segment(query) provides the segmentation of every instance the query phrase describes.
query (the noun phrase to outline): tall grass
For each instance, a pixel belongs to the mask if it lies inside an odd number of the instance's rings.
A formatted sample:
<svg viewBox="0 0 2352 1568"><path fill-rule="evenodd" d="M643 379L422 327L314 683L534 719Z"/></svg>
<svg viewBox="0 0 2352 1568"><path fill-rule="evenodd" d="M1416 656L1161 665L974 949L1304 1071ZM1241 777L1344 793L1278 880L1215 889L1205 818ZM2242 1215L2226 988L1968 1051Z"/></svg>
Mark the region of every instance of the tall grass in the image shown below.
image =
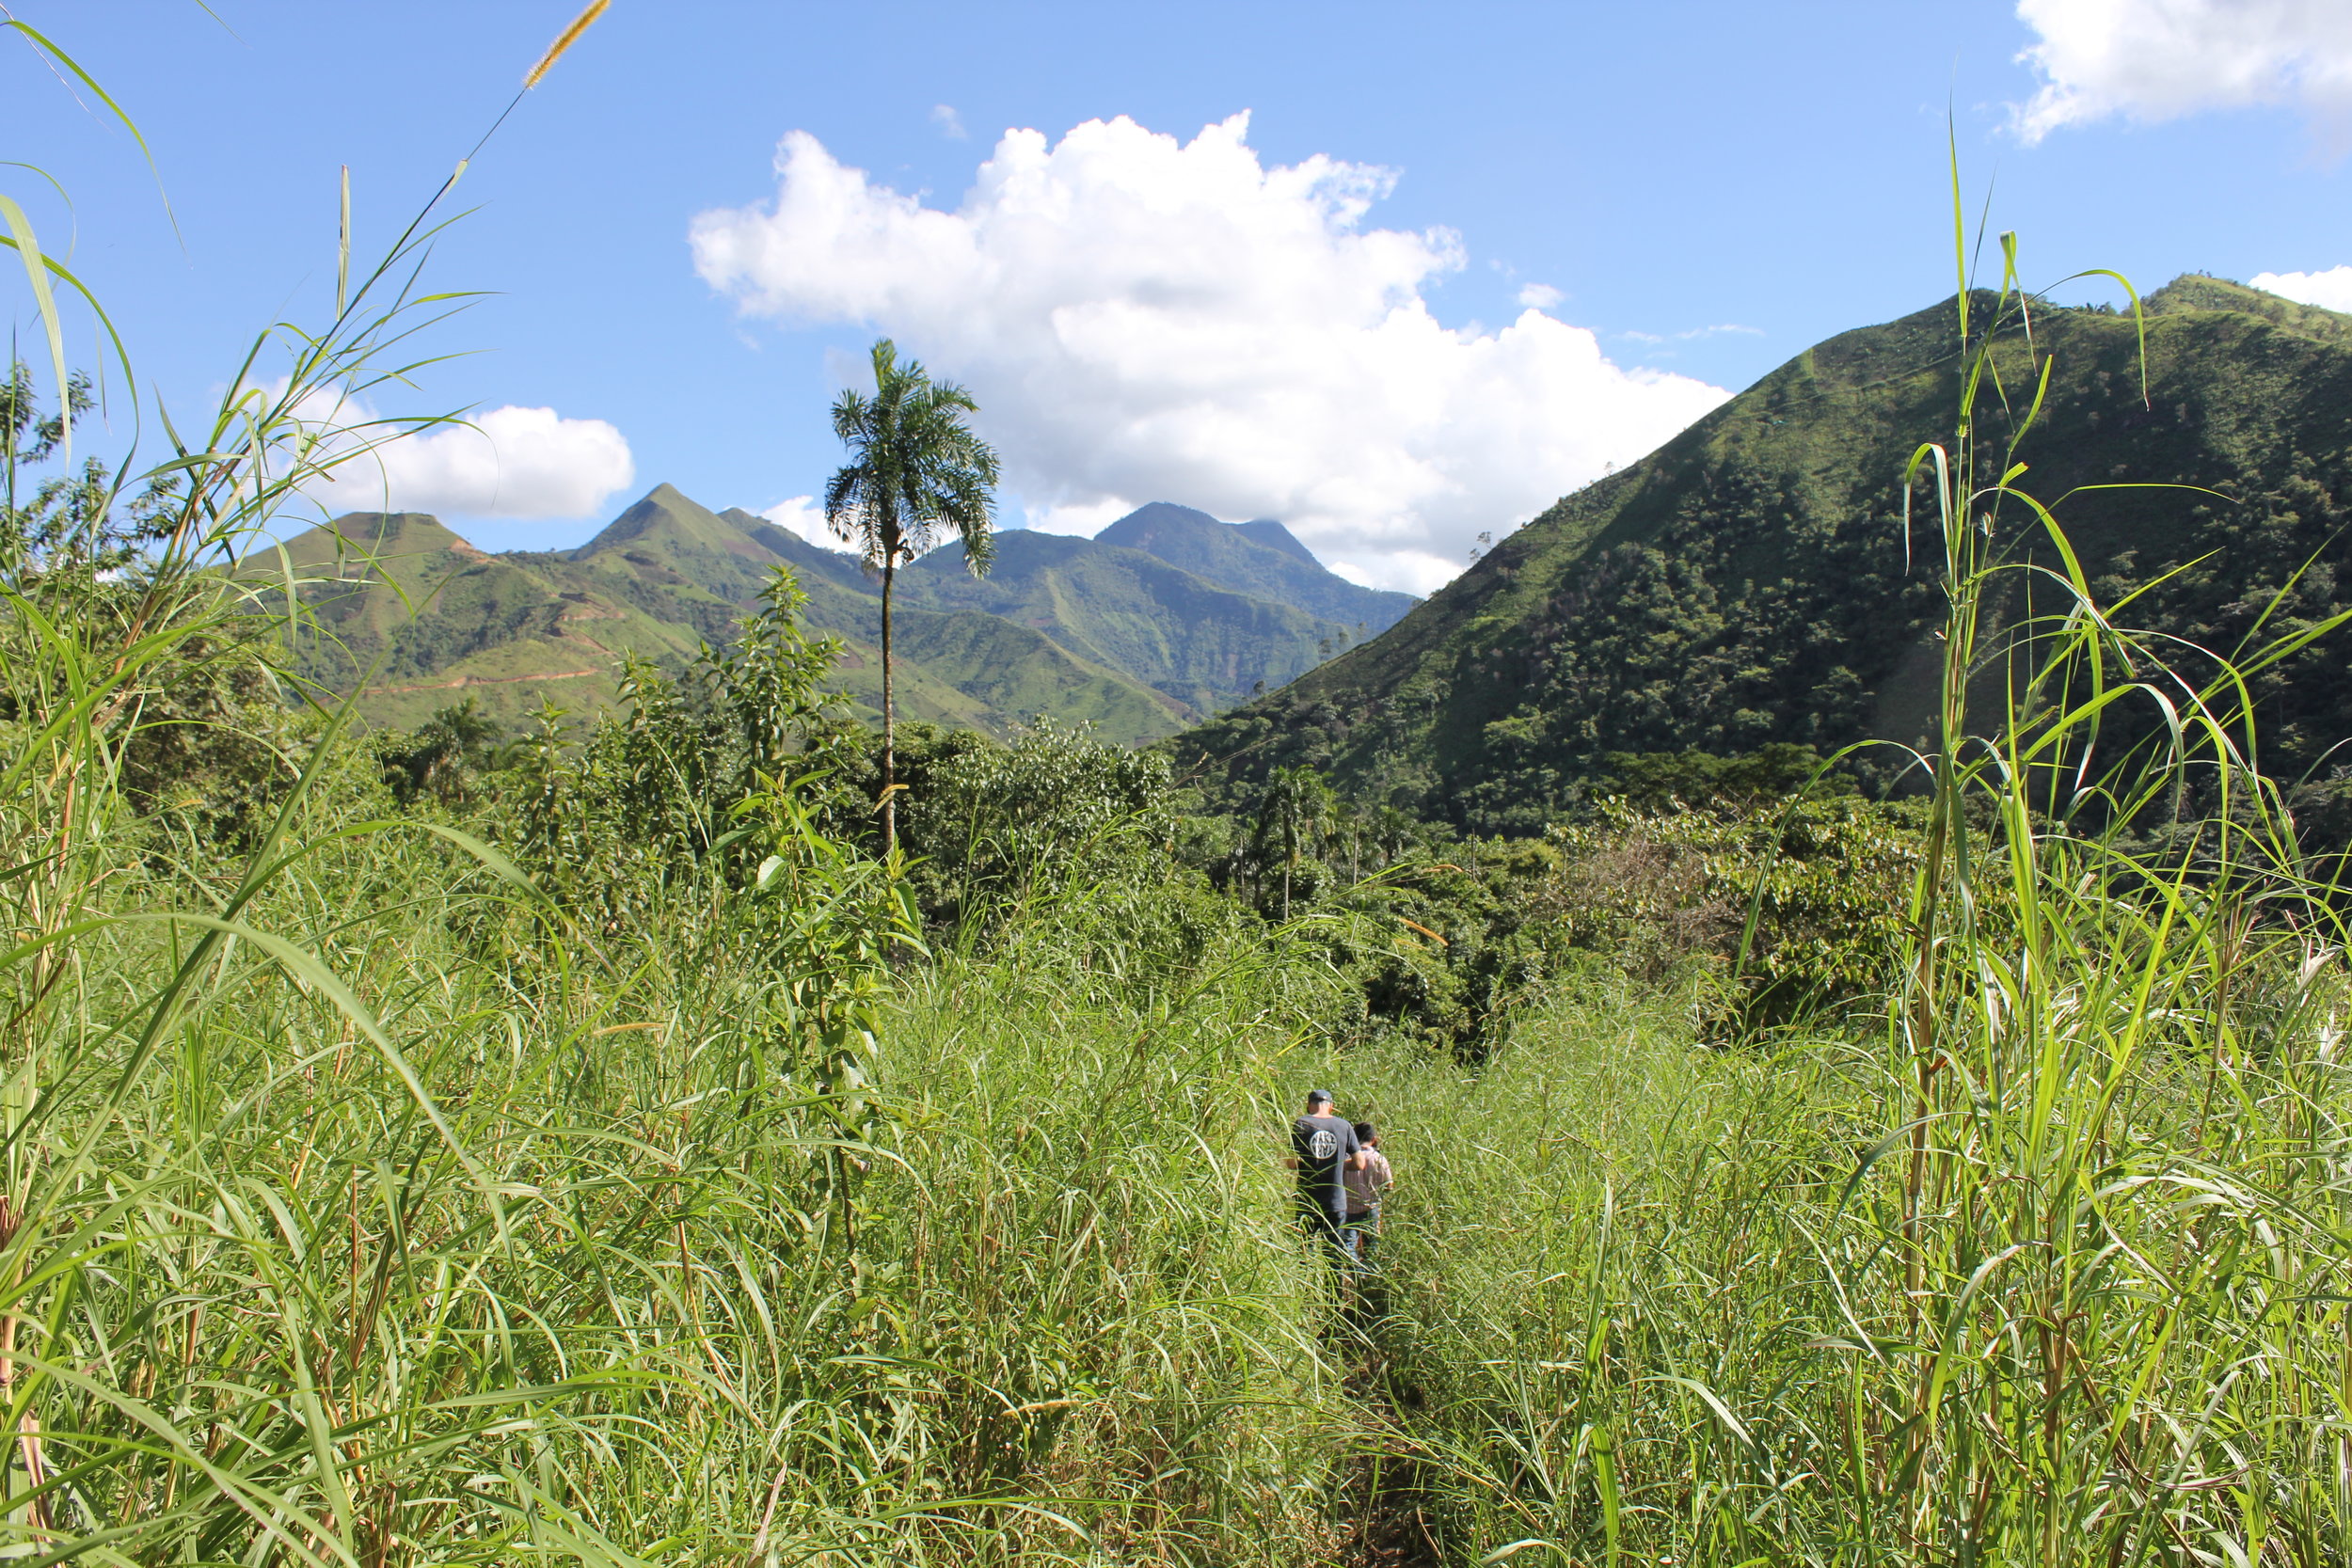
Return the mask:
<svg viewBox="0 0 2352 1568"><path fill-rule="evenodd" d="M377 265L352 268L347 217L327 325L265 334L201 429L164 429L167 452L101 469L72 534L6 563L0 709L0 1552L25 1562L208 1563L988 1561L1297 1561L1320 1530L1321 1436L1344 1418L1306 1323L1315 1281L1277 1223L1270 1166L1246 1160L1284 1005L1256 946L1231 943L1212 982L1071 1010L1051 944L892 974L912 935L894 873L817 831L811 781L763 777L742 811L704 825L769 850L755 877L648 875L621 923L580 919L476 835L438 816L394 812L338 704L259 734L262 814L227 829L135 783L157 760L206 755L269 704L205 706L188 694L272 673L287 645L315 635L302 581L269 546L317 479L424 421L341 424L358 398L419 368L414 335L458 303L415 284L434 203ZM124 573L100 569L98 545L134 546ZM63 276L18 227L33 277Z"/></svg>
<svg viewBox="0 0 2352 1568"><path fill-rule="evenodd" d="M1791 1036L1768 1052L1693 1056L1671 1013L1571 1012L1522 1032L1510 1056L1472 1082L1396 1067L1378 1085L1385 1116L1407 1128L1400 1370L1431 1402L1407 1436L1450 1470L1453 1543L1463 1553L1592 1562L2324 1563L2352 1559L2352 1314L2346 1311L2343 942L2332 886L2314 882L2256 752L2248 679L2333 626L2271 626L2240 650L2185 649L2127 629L2128 608L2100 605L2082 578L2055 508L2027 495L2020 454L2047 377L2006 236L2000 288L1958 297L1954 436L1921 450L1911 473L1947 594L1940 727L1915 764L1931 810L1927 857L1905 915L1908 955L1874 1035Z"/></svg>
<svg viewBox="0 0 2352 1568"><path fill-rule="evenodd" d="M271 951L225 950L166 1053L119 1096L69 1190L37 1187L40 1230L18 1274L17 1401L44 1456L39 1480L17 1466L6 1529L16 1544L109 1560L593 1561L1087 1560L1105 1543L1172 1560L1282 1562L1320 1525L1315 1434L1346 1418L1303 1331L1313 1300L1262 1163L1232 1157L1254 1139L1266 1070L1258 1014L1225 994L1179 1016L1057 1007L1061 990L1010 966L946 972L926 983L884 1037L881 1128L848 1148L864 1175L854 1247L834 1233L829 1173L842 1135L791 1037L793 964L736 927L682 943L701 916L662 919L644 941L595 954L506 907L507 895L466 856L358 838L325 847L247 908L247 929L308 954L349 1000L288 984ZM96 1036L134 984L170 963L169 927L119 924L79 954L91 988L71 1022ZM503 917L530 954L485 946L474 926ZM352 1016L363 1008L398 1054L372 1049ZM59 1140L25 1140L51 1170L64 1163ZM95 1106L49 1123L82 1130Z"/></svg>
<svg viewBox="0 0 2352 1568"><path fill-rule="evenodd" d="M2342 933L2256 755L2247 679L2332 626L2279 627L2236 651L2168 648L2096 600L2016 460L2046 376L2007 248L1999 288L1959 295L1955 431L1913 465L1923 545L1949 596L1939 730L1915 760L1931 824L1900 972L1873 1022L1701 1052L1683 997L1629 989L1558 999L1475 1070L1391 1043L1327 1056L1329 977L1307 928L1274 931L1117 854L1102 881L1062 874L1134 826L1119 810L967 845L963 939L920 955L903 872L820 832L818 788L755 748L739 803L693 793L693 826L598 916L432 811L394 813L331 704L266 760L269 809L230 833L200 829L129 784L165 733L236 722L174 699L310 627L299 580L252 549L325 468L405 428L321 422L399 369L413 329L452 303L411 287L431 208L380 265L342 280L326 327L271 334L288 367L265 385L258 348L204 429L106 475L97 518L143 493L140 561L116 578L67 547L10 568L0 643L0 1550L29 1562L1318 1562L1351 1552L1337 1505L1411 1508L1421 1542L1467 1562L2169 1563L2352 1560L2352 1282L2345 1278ZM1286 1221L1278 1142L1289 1098L1326 1074L1386 1125L1400 1172L1382 1325L1353 1339ZM1410 1497L1347 1491L1355 1453L1405 1466ZM1004 780L978 762L950 780L980 802Z"/></svg>

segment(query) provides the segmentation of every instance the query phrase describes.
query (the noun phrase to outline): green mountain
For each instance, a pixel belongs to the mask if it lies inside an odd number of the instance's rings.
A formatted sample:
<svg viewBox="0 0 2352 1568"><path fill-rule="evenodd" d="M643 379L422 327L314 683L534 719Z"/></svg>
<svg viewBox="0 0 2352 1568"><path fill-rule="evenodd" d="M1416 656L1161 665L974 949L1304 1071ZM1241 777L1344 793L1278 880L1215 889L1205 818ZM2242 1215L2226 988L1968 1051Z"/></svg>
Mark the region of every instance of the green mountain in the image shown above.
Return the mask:
<svg viewBox="0 0 2352 1568"><path fill-rule="evenodd" d="M1609 752L1741 751L1789 741L1827 750L1871 736L1911 741L1923 736L1932 700L1940 604L1924 531L1906 539L1899 476L1920 441L1947 438L1957 397L1952 302L1824 341L1766 376L1645 460L1564 499L1376 640L1312 671L1291 687L1204 723L1177 742L1180 753L1222 770L1238 789L1279 765L1309 763L1359 794L1488 831L1529 832L1574 800ZM2288 590L2278 616L2309 621L2352 598L2352 319L2205 277L2183 277L2148 299L2145 397L2131 316L2042 307L2034 314L2035 343L2056 358L2041 421L2026 438L2022 484L2050 501L2080 487L2123 481L2200 487L2073 493L2059 511L2090 578L2110 597L2179 570L2131 608L2134 622L2228 651L2253 630L2272 594ZM2265 680L2256 693L2272 771L2292 778L2352 733L2344 644L2323 644Z"/></svg>
<svg viewBox="0 0 2352 1568"><path fill-rule="evenodd" d="M713 513L662 483L576 550L485 555L423 515L353 514L287 543L283 558L302 577L327 634L304 641L305 672L339 691L364 680L363 716L405 727L466 696L508 726L522 725L546 699L579 713L614 703L613 666L630 652L674 666L729 636L776 566L788 567L806 595L805 622L844 641L840 688L869 716L880 711L879 587L852 556L818 547L747 511ZM1323 570L1277 523L1233 526L1171 507L1198 523L1184 548L1229 578L1257 557L1268 597L1224 586L1144 550L1018 531L1004 534L995 571L982 583L962 573L960 552L942 551L900 576L897 688L901 717L1000 732L1042 713L1130 743L1168 735L1259 686L1287 680L1357 637L1353 628L1297 608L1292 597L1388 614L1400 595L1373 595ZM255 577L278 570L274 551L247 564Z"/></svg>
<svg viewBox="0 0 2352 1568"><path fill-rule="evenodd" d="M982 610L1033 627L1082 657L1124 671L1198 712L1207 713L1299 675L1356 639L1354 628L1274 599L1231 589L1150 554L1086 539L1023 531L1000 533L990 576L976 579L965 569L960 546L935 550L901 574L902 602L926 608Z"/></svg>
<svg viewBox="0 0 2352 1568"><path fill-rule="evenodd" d="M1281 603L1370 635L1387 630L1417 603L1409 594L1362 588L1328 571L1279 522L1268 519L1231 526L1195 509L1156 501L1128 515L1095 535L1095 544L1140 550L1223 588Z"/></svg>
<svg viewBox="0 0 2352 1568"><path fill-rule="evenodd" d="M967 610L946 612L908 609L894 616L898 657L929 678L947 685L978 705L986 714L1024 718L1044 713L1064 723L1091 723L1104 736L1130 740L1164 735L1195 716L1184 705L1121 673L1071 653L1041 633L994 615Z"/></svg>
<svg viewBox="0 0 2352 1568"><path fill-rule="evenodd" d="M676 660L690 656L700 641L694 627L656 616L567 565L484 554L426 515L354 514L246 559L244 574L257 582L288 572L310 585L303 590L317 626L297 644L298 666L306 675L342 692L365 680L362 712L373 722L406 727L466 695L512 724L547 700L576 711L613 701L612 667L627 652Z"/></svg>
<svg viewBox="0 0 2352 1568"><path fill-rule="evenodd" d="M1277 522L1230 526L1193 510L1157 502L1128 515L1093 540L1019 530L1001 531L988 578L971 578L959 545L936 550L899 574L899 609L982 613L1035 631L1087 667L1139 680L1159 695L1153 736L1294 677L1372 631L1384 629L1415 602L1407 595L1362 589L1326 570ZM810 599L810 624L862 643L880 642L879 582L849 553L818 547L747 511L732 510L714 519L756 541L792 567ZM1178 527L1130 528L1155 515L1179 518ZM1352 623L1314 610L1317 604L1356 616ZM1038 700L1059 689L1057 675L1037 688ZM1266 529L1289 544L1288 551L1265 544ZM964 672L956 682L968 689L977 675ZM1112 536L1123 534L1141 540L1130 548ZM1063 715L1060 705L1026 708Z"/></svg>
<svg viewBox="0 0 2352 1568"><path fill-rule="evenodd" d="M1363 637L1387 628L1416 602L1407 595L1360 588L1327 570L1277 521L1230 525L1188 508L1155 502L1115 523L1093 540L1017 530L1000 532L993 565L984 580L971 578L956 545L935 551L899 575L898 602L902 609L984 612L1037 631L1082 662L1138 680L1161 695L1161 710L1178 717L1152 732L1157 734L1293 678ZM750 538L791 566L810 598L809 623L860 643L877 643L881 633L878 583L852 555L818 546L746 511L731 510L711 519Z"/></svg>

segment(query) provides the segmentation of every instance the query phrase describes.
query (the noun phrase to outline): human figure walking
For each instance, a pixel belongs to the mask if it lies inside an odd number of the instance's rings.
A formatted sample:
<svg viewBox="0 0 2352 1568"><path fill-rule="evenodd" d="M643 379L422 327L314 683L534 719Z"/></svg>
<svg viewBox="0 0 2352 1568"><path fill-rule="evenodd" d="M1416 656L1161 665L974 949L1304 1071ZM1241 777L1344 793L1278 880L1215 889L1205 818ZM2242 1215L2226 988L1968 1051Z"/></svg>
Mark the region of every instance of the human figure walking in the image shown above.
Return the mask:
<svg viewBox="0 0 2352 1568"><path fill-rule="evenodd" d="M1373 1270L1373 1256L1378 1240L1383 1197L1393 1183L1393 1175L1388 1161L1378 1148L1378 1130L1371 1122L1357 1122L1353 1127L1360 1147L1359 1158L1343 1175L1346 1208L1343 1231L1351 1259L1358 1272L1368 1273Z"/></svg>
<svg viewBox="0 0 2352 1568"><path fill-rule="evenodd" d="M1353 1125L1336 1115L1330 1091L1316 1088L1308 1094L1304 1113L1295 1121L1292 1131L1293 1154L1289 1164L1297 1176L1297 1218L1308 1237L1324 1249L1328 1262L1336 1269L1345 1270L1350 1262L1343 1235L1346 1212L1345 1177L1360 1161L1360 1145Z"/></svg>

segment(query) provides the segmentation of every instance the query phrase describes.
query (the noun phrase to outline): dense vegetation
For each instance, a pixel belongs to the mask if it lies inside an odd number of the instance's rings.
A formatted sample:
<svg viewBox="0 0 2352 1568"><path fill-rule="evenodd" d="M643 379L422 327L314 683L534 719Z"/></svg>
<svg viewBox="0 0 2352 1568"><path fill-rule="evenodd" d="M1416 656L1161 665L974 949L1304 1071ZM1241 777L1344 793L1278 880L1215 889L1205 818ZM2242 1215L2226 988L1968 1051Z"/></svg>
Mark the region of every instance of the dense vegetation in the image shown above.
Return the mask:
<svg viewBox="0 0 2352 1568"><path fill-rule="evenodd" d="M727 647L675 671L628 664L618 713L510 737L461 703L416 732L353 742L275 697L251 601L202 572L106 580L48 556L15 585L13 751L19 894L10 1308L15 1538L109 1560L2189 1560L2184 1540L2316 1564L2347 1540L2331 1472L2343 1323L2334 1035L2344 990L2328 904L2295 879L2292 831L2252 774L2226 818L2185 837L2052 822L2031 811L2027 731L1928 800L1874 806L1796 751L1613 756L1605 803L1534 840L1469 840L1285 771L1243 817L1204 816L1166 761L1046 725L1009 741L936 727L909 735L903 857L879 854L872 740L824 690L837 646L807 631L786 581ZM1288 1231L1278 1133L1310 1079L1382 1121L1404 1176L1383 1277L1342 1305ZM57 704L73 673L120 664L97 703ZM130 768L167 737L171 787Z"/></svg>
<svg viewBox="0 0 2352 1568"><path fill-rule="evenodd" d="M1482 831L1530 833L1586 798L1609 753L1802 744L1828 752L1872 737L1915 745L1932 731L1942 597L1915 565L1929 541L1906 519L1901 467L1914 448L1945 427L1963 373L1950 301L1900 321L1840 335L1797 357L1643 461L1565 499L1502 543L1388 635L1181 738L1185 760L1251 789L1277 767L1317 766L1360 794ZM2213 657L2238 655L2282 625L2321 624L2347 605L2352 436L2352 319L2194 276L2150 295L2145 315L2042 307L2006 314L1996 352L2009 399L1988 401L1987 427L2015 428L2038 495L2067 501L2068 535L2103 598L2133 601L2133 620ZM2267 671L2255 689L2271 771L2291 781L2333 770L2332 745L2352 729L2339 657L2318 654ZM2021 577L1997 586L1994 620L2027 626L2066 595ZM2054 367L2044 397L2030 396L2039 364ZM1864 758L1874 782L1894 769Z"/></svg>
<svg viewBox="0 0 2352 1568"><path fill-rule="evenodd" d="M2319 575L2223 555L2136 599L2103 565L2014 587L2054 533L2013 466L2041 428L1989 414L2025 353L2013 275L1951 312L1946 431L1885 480L1915 521L1914 566L1885 590L1939 624L1915 689L1921 787L1890 805L1823 765L1790 709L1764 732L1661 729L1577 754L1576 793L1480 837L1293 761L1246 787L1068 729L908 728L900 845L881 842L875 743L831 689L844 651L774 574L723 645L618 661L612 711L513 728L461 699L408 729L364 736L306 674L342 586L289 551L265 577L250 550L351 437L309 421L403 339L419 228L312 332L274 335L283 385L232 392L165 456L57 472L73 395L0 382L0 1549L27 1561L159 1564L668 1563L2338 1563L2352 1556L2343 895L2265 762L2343 733L2298 682L2343 619ZM1380 1275L1339 1285L1290 1227L1282 1131L1310 1082L1382 1123L1401 1177ZM2228 663L2138 624L2210 601L2245 628Z"/></svg>

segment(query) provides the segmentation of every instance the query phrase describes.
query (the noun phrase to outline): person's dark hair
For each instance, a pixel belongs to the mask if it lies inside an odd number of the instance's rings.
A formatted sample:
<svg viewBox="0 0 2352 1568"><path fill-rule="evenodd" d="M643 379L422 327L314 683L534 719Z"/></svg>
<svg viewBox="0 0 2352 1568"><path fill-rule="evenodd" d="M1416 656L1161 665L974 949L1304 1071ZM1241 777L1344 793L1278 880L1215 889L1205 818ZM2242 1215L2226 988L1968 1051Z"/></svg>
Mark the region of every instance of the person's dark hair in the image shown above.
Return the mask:
<svg viewBox="0 0 2352 1568"><path fill-rule="evenodd" d="M1376 1128L1369 1121L1354 1123L1354 1132L1360 1141L1371 1141L1376 1137Z"/></svg>

